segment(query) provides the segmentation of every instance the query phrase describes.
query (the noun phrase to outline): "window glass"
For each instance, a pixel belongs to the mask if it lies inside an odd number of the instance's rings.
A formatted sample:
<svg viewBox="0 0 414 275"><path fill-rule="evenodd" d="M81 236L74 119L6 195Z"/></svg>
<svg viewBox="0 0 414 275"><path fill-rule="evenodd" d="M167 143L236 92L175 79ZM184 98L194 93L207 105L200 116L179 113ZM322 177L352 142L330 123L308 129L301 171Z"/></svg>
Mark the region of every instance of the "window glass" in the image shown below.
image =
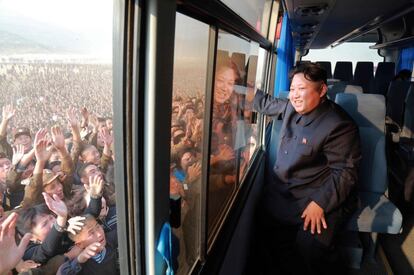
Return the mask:
<svg viewBox="0 0 414 275"><path fill-rule="evenodd" d="M22 205L18 225L31 224L24 212L29 211L45 201L41 193L46 192L50 199L56 194L66 205L68 218L85 213L87 207L94 209L89 212L102 221L102 227L106 234L113 234L117 227L114 179L114 166L112 106L112 60L113 0L75 0L71 1L55 0L2 0L0 6L0 105L3 109L0 129L0 158L14 161L17 169L9 168L10 174L0 176L0 190L6 178L10 181L7 189L0 196L5 196L2 207L7 210ZM19 233L34 232L37 228L35 224L31 227L17 227ZM51 231L49 226L42 236L33 234L39 242ZM57 243L59 251L68 251L67 243ZM36 135L40 145L34 144ZM52 274L58 270L47 270ZM18 176L7 178L14 173ZM24 184L30 183L25 190ZM92 183L98 188L91 188ZM50 215L51 220L56 218Z"/></svg>
<svg viewBox="0 0 414 275"><path fill-rule="evenodd" d="M247 100L246 96L254 94L255 88L262 88L265 56L265 51L259 51L259 45L239 38L233 35L220 31L219 35L216 61L213 105L211 143L208 206L208 230L210 238L218 227L226 210L240 184L240 180L247 170L252 154L256 148L258 137L257 121L256 116L252 111L251 101Z"/></svg>
<svg viewBox="0 0 414 275"><path fill-rule="evenodd" d="M170 198L181 210L180 224L173 229L174 235L179 241L174 251L179 251L178 260L178 274L187 274L197 259L199 252L200 208L201 176L202 163L201 162L203 138L203 128L205 93L207 66L209 26L177 12L176 21L173 90L171 141Z"/></svg>
<svg viewBox="0 0 414 275"><path fill-rule="evenodd" d="M266 37L269 25L270 12L272 1L273 0L222 0L227 6L233 10L241 17L245 20L252 26L261 34Z"/></svg>
<svg viewBox="0 0 414 275"><path fill-rule="evenodd" d="M374 73L379 62L383 62L383 58L379 55L377 50L370 49L368 48L376 43L349 42L348 42L333 48L329 47L325 49L311 49L307 55L302 58L302 61L310 61L314 62L321 61L330 61L332 68L332 74L334 71L336 62L341 61L351 61L353 64L353 70L355 70L357 61L370 61L374 63Z"/></svg>

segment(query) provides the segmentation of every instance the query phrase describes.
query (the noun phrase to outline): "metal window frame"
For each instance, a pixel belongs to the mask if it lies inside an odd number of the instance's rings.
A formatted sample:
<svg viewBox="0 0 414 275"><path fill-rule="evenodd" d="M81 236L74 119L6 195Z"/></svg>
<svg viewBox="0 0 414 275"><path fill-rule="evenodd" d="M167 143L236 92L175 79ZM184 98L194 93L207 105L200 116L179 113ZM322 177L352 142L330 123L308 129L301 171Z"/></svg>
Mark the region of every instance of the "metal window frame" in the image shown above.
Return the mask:
<svg viewBox="0 0 414 275"><path fill-rule="evenodd" d="M270 41L260 33L254 29L251 25L223 3L217 0L182 0L177 2L177 11L204 22L210 25L215 26L232 34L248 40L252 40L258 43L262 47L269 51L273 43Z"/></svg>
<svg viewBox="0 0 414 275"><path fill-rule="evenodd" d="M157 256L156 247L161 229L164 223L169 221L169 183L171 120L174 48L176 5L175 1L151 0L142 3L142 23L140 44L139 48L140 60L138 76L143 79L139 86L140 93L142 92L141 103L142 109L142 123L139 128L143 138L143 163L142 178L143 176L144 216L145 258L145 274L153 275L161 272Z"/></svg>
<svg viewBox="0 0 414 275"><path fill-rule="evenodd" d="M114 180L116 188L116 201L118 225L118 241L119 261L120 269L122 274L142 274L143 272L138 268L143 265L141 259L144 257L141 250L141 242L144 238L139 238L141 230L137 226L136 221L139 221L141 217L134 206L139 201L138 197L134 197L133 194L140 193L135 189L138 187L137 180L139 179L132 176L135 170L133 168L137 161L133 155L134 141L132 128L133 114L133 90L132 86L133 76L133 59L136 52L134 42L136 33L139 33L139 26L137 18L139 9L137 4L132 1L119 0L121 1L114 1L113 11L113 100L115 155L116 160Z"/></svg>

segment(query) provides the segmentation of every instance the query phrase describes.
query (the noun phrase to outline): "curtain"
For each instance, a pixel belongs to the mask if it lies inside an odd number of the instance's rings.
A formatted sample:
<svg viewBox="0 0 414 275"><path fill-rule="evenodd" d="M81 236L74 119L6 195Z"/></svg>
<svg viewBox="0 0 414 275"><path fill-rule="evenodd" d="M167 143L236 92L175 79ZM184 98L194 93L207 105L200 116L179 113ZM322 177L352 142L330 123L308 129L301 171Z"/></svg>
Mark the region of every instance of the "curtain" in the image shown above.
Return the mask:
<svg viewBox="0 0 414 275"><path fill-rule="evenodd" d="M411 71L413 70L414 56L414 47L409 47L411 48L403 48L400 52L400 53L397 65L397 72L398 72L404 69L407 69Z"/></svg>
<svg viewBox="0 0 414 275"><path fill-rule="evenodd" d="M290 85L288 76L289 72L293 66L294 59L295 53L295 49L293 43L292 35L288 17L286 12L283 18L281 31L280 35L280 39L278 43L277 54L276 75L275 77L274 96L278 96L280 91L285 91L289 90Z"/></svg>

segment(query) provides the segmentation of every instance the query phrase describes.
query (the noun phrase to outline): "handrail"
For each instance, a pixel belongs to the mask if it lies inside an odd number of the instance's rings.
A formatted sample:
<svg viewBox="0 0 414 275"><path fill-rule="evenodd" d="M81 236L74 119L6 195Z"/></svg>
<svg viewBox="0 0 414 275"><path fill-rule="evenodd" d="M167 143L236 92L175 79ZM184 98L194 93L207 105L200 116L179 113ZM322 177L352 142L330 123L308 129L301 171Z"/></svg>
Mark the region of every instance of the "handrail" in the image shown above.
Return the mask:
<svg viewBox="0 0 414 275"><path fill-rule="evenodd" d="M395 13L382 16L378 16L371 20L361 27L358 28L352 31L348 34L344 36L332 43L331 47L333 48L345 42L351 41L352 40L375 29L376 29L382 25L403 16L403 15L407 14L412 11L414 11L414 5L410 4L405 5L401 8Z"/></svg>
<svg viewBox="0 0 414 275"><path fill-rule="evenodd" d="M368 48L373 49L379 49L389 47L387 48L398 47L396 46L400 47L407 44L407 45L410 44L414 43L414 35L406 37L404 37L396 40L384 42L382 43L373 45Z"/></svg>

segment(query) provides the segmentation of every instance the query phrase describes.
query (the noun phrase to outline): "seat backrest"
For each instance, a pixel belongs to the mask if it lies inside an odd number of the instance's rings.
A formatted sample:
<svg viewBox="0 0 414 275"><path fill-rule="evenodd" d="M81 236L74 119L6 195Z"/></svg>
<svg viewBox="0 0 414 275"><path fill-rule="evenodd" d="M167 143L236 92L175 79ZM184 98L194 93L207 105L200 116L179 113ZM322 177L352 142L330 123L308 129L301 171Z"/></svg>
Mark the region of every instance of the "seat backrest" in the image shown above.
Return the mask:
<svg viewBox="0 0 414 275"><path fill-rule="evenodd" d="M239 72L243 72L245 68L246 60L246 55L243 53L233 52L231 55L231 61L232 61L236 64L239 71Z"/></svg>
<svg viewBox="0 0 414 275"><path fill-rule="evenodd" d="M372 93L380 94L385 95L387 94L389 84L392 80L395 75L395 63L393 62L379 62L375 73L374 82Z"/></svg>
<svg viewBox="0 0 414 275"><path fill-rule="evenodd" d="M355 85L346 85L344 91L344 93L350 93L359 94L363 93L363 88L361 86Z"/></svg>
<svg viewBox="0 0 414 275"><path fill-rule="evenodd" d="M274 119L273 121L272 128L270 134L270 139L267 150L266 151L268 152L267 157L267 163L269 168L272 169L275 163L277 154L281 128L282 124L282 120ZM287 99L288 97L289 91L280 91L279 94L278 98L280 98Z"/></svg>
<svg viewBox="0 0 414 275"><path fill-rule="evenodd" d="M278 120L274 119L273 121L270 140L268 147L266 151L268 152L267 156L267 160L268 166L271 170L274 167L278 150L278 146L280 137L280 133L282 124L282 120Z"/></svg>
<svg viewBox="0 0 414 275"><path fill-rule="evenodd" d="M331 63L330 61L317 61L316 63L320 64L327 72L327 78L332 78L332 74Z"/></svg>
<svg viewBox="0 0 414 275"><path fill-rule="evenodd" d="M360 164L359 177L359 186L358 184L359 191L372 192L383 194L386 190L388 185L387 176L387 165L385 147L385 138L384 134L380 134L378 130L368 127L359 127L360 134L362 159Z"/></svg>
<svg viewBox="0 0 414 275"><path fill-rule="evenodd" d="M368 93L372 90L371 86L373 81L374 76L373 71L373 62L357 62L355 71L354 75L354 79L353 83L356 85L362 86L364 93Z"/></svg>
<svg viewBox="0 0 414 275"><path fill-rule="evenodd" d="M289 95L289 92L291 91L279 91L278 99L279 98L287 99Z"/></svg>
<svg viewBox="0 0 414 275"><path fill-rule="evenodd" d="M338 81L330 85L328 85L328 89L327 94L328 98L332 100L335 100L337 94L342 93L344 93L346 87L348 82Z"/></svg>
<svg viewBox="0 0 414 275"><path fill-rule="evenodd" d="M397 124L401 127L403 126L404 110L405 100L407 96L407 93L410 86L410 82L406 81L392 81L389 86L387 94L387 99L386 114L393 122Z"/></svg>
<svg viewBox="0 0 414 275"><path fill-rule="evenodd" d="M381 95L369 94L359 94L341 93L337 95L335 101L337 103L348 112L348 114L352 117L359 127L369 127L374 128L383 133L385 133L385 97Z"/></svg>
<svg viewBox="0 0 414 275"><path fill-rule="evenodd" d="M352 81L353 79L353 77L352 62L344 61L338 61L335 66L334 73L334 78L339 79L343 81Z"/></svg>
<svg viewBox="0 0 414 275"><path fill-rule="evenodd" d="M338 94L335 101L346 110L349 115L355 120L359 128L361 143L362 158L359 173L359 186L359 191L372 192L383 194L388 186L387 175L387 167L385 149L385 97L380 95L368 94L355 94L343 93Z"/></svg>
<svg viewBox="0 0 414 275"><path fill-rule="evenodd" d="M407 93L405 100L404 120L403 125L402 134L401 132L400 138L413 139L414 139L414 84L411 84Z"/></svg>

